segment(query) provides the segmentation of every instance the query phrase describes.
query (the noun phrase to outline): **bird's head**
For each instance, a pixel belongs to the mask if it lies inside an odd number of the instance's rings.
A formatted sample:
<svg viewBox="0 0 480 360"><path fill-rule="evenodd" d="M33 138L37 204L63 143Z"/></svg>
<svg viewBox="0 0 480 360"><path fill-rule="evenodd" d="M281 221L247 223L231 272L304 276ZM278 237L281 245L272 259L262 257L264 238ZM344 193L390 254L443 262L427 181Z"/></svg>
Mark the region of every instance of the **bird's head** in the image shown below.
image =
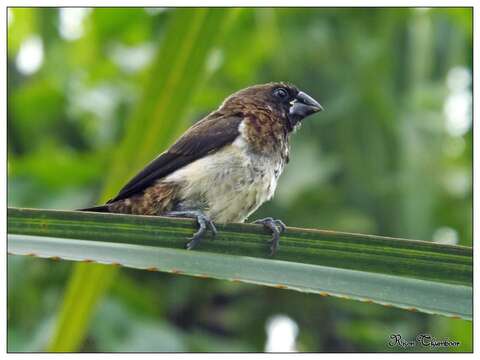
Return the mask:
<svg viewBox="0 0 480 360"><path fill-rule="evenodd" d="M305 92L301 91L294 85L282 82L273 82L265 84L256 85L246 88L235 93L225 100L221 107L238 107L236 106L258 108L273 112L278 115L284 121L289 132L293 131L305 117L324 110L322 106L313 98Z"/></svg>

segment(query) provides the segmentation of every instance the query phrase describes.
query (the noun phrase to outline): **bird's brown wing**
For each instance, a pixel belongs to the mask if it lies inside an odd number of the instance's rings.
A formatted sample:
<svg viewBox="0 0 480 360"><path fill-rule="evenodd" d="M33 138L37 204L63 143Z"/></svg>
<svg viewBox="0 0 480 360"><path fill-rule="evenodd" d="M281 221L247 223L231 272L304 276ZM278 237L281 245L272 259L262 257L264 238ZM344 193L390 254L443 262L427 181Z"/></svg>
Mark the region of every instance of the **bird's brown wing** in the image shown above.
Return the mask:
<svg viewBox="0 0 480 360"><path fill-rule="evenodd" d="M234 141L239 134L238 127L243 118L240 116L229 116L219 113L213 113L195 124L166 151L160 155L151 162L125 185L120 191L117 196L107 202L110 203L130 197L143 191L157 180L166 176L196 160L208 154L216 151L226 145Z"/></svg>

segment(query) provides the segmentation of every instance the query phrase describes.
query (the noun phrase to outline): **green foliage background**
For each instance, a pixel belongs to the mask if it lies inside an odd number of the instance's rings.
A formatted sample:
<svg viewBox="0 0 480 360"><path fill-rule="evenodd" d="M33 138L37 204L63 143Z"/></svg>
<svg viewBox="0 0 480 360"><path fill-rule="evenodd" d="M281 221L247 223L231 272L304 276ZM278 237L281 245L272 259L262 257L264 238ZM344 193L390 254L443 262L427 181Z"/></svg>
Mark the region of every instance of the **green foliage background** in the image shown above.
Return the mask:
<svg viewBox="0 0 480 360"><path fill-rule="evenodd" d="M278 80L291 81L318 99L327 111L307 121L293 139L291 161L282 177L274 200L261 208L254 217L274 216L293 226L320 228L431 240L456 232L460 245L472 245L471 189L472 129L467 125L462 132L451 132L444 109L452 95L452 72L472 72L472 13L470 9L347 8L289 9L237 9L232 25L222 30L224 41L210 52L201 77L194 80L199 90L181 115L170 113L171 124L181 121L193 122L212 110L231 92L251 84ZM92 9L83 16L83 34L75 40L63 37L59 9L24 9L11 9L8 31L8 206L72 209L95 204L112 171L110 162L129 125L145 84L162 75L155 63L157 49L161 48L169 19L185 9ZM472 351L472 328L470 322L402 311L378 306L242 284L122 269L96 311L81 351L264 351L267 320L277 314L286 314L298 324L297 348L301 351L387 351L422 350L387 347L390 334L399 333L408 340L425 331L440 339L446 337L463 342L458 351ZM69 263L10 256L8 263L8 351L36 351L43 350L51 337L63 293L73 265ZM34 35L43 43L43 61L39 70L30 75L19 71L18 59L23 43ZM172 95L177 102L192 95L190 87ZM124 167L133 173L144 165L127 163Z"/></svg>

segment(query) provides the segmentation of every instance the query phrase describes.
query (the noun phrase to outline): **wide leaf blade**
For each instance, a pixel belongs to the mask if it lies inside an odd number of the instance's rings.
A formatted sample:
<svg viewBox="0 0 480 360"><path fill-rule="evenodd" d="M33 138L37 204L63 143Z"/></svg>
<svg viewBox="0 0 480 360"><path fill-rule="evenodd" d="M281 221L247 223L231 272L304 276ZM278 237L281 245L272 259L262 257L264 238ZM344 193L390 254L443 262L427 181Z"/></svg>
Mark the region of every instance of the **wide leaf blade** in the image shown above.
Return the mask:
<svg viewBox="0 0 480 360"><path fill-rule="evenodd" d="M159 217L25 209L9 209L9 234L8 249L10 253L118 265L154 271L161 271L251 283L377 303L410 310L470 319L472 315L472 249L467 247L444 245L421 241L328 231L288 228L278 255L273 259L267 255L266 241L269 237L259 225L235 224L219 227L220 232L215 241L205 240L196 251L183 250L186 239L192 232L195 226L194 221ZM328 252L328 257L320 256L322 252ZM364 260L354 262L355 256Z"/></svg>

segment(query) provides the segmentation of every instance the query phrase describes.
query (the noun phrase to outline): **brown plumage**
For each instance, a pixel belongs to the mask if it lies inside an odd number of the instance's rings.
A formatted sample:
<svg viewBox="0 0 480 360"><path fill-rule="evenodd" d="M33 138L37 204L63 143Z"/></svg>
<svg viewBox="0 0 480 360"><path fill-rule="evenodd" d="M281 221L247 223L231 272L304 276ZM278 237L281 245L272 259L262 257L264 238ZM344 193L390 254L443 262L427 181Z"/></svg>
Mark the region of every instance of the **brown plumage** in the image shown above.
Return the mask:
<svg viewBox="0 0 480 360"><path fill-rule="evenodd" d="M186 247L191 248L199 242L207 228L216 232L213 222L242 222L263 203L273 196L278 178L288 160L289 136L298 126L303 118L323 109L316 101L292 85L284 83L270 83L246 88L228 97L219 108L192 126L166 151L158 156L123 187L118 194L105 205L83 210L138 214L195 217L201 227ZM272 254L278 245L278 239L285 226L279 221L268 218L261 221L274 235L272 246Z"/></svg>
<svg viewBox="0 0 480 360"><path fill-rule="evenodd" d="M107 205L109 212L130 214L139 215L160 215L172 210L174 204L172 200L175 199L178 188L178 185L171 183L161 183L146 187L142 193L133 195L124 199L114 201Z"/></svg>

